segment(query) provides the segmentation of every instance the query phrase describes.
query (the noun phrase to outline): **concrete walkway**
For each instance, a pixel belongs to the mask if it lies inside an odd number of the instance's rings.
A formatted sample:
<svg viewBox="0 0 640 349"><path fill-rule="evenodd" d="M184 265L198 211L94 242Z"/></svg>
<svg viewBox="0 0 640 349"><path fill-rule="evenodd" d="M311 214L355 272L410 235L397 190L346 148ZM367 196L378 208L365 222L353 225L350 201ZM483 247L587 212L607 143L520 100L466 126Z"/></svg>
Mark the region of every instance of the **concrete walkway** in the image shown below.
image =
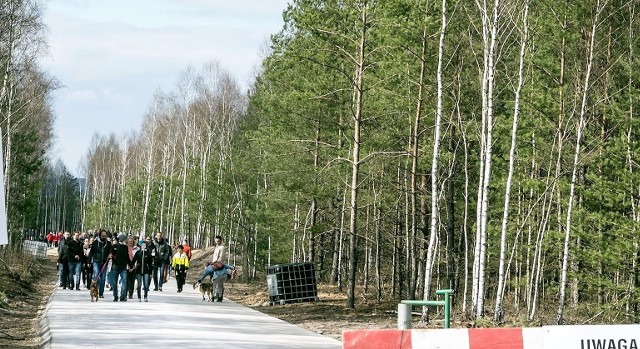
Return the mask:
<svg viewBox="0 0 640 349"><path fill-rule="evenodd" d="M105 289L105 298L91 304L88 289L70 290L58 288L53 293L42 325L45 329L45 347L54 349L71 348L170 348L174 349L227 348L342 348L342 342L309 331L235 303L226 299L222 302L202 302L200 293L187 284L182 293L176 293L175 277L163 286L163 292L149 291L149 302L139 303L134 292L134 298L124 302L113 302L113 294Z"/></svg>

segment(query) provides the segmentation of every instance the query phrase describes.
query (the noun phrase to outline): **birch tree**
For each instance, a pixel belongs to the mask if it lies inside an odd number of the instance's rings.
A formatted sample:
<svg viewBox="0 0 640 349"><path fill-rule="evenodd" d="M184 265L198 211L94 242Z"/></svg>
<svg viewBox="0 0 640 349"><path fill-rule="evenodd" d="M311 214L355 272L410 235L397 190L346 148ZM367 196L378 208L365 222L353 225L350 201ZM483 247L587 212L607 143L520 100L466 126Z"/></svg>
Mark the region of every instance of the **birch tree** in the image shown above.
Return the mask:
<svg viewBox="0 0 640 349"><path fill-rule="evenodd" d="M575 189L579 167L579 163L582 135L585 124L590 79L593 66L593 62L596 33L600 13L605 7L601 5L600 0L597 0L590 34L588 56L586 63L586 70L582 92L582 99L580 109L580 113L576 127L576 143L574 155L567 209L567 215L566 219L564 245L562 257L562 267L559 296L559 303L556 321L559 326L563 323L564 303L565 303L568 265L569 261L569 247L571 236L572 214L575 197Z"/></svg>
<svg viewBox="0 0 640 349"><path fill-rule="evenodd" d="M529 1L526 0L524 4L523 15L522 33L519 57L518 78L516 87L511 139L511 144L509 154L509 166L506 183L503 214L501 230L498 281L494 316L494 320L500 323L504 322L504 316L503 301L505 285L505 257L506 251L507 229L509 218L511 189L514 170L515 154L517 139L518 121L520 113L520 101L522 89L524 82L524 68L529 26L528 20L529 10Z"/></svg>
<svg viewBox="0 0 640 349"><path fill-rule="evenodd" d="M438 162L441 134L441 128L443 104L443 84L442 79L443 61L444 43L447 24L447 13L446 0L443 0L441 10L441 24L438 49L438 63L436 75L437 83L437 96L436 115L434 129L433 151L431 173L431 213L430 236L427 253L425 269L425 279L423 300L429 299L433 264L434 253L436 249L438 230L438 195L439 191L438 182ZM427 307L423 307L422 316L425 321L427 317Z"/></svg>

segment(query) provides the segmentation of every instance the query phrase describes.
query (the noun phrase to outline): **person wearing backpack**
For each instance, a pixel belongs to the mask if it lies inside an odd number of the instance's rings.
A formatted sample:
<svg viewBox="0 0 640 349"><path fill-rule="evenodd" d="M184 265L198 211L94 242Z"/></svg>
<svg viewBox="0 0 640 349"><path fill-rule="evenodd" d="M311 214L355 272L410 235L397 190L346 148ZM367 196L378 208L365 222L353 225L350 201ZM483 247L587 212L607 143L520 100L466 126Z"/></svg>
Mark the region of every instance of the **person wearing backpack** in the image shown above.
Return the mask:
<svg viewBox="0 0 640 349"><path fill-rule="evenodd" d="M208 262L205 269L197 281L194 283L193 288L197 288L203 281L207 276L211 277L212 288L214 288L214 301L218 302L222 302L224 294L224 282L227 281L228 270L233 270L233 274L236 275L236 270L235 266L226 264L221 261L216 261L212 263Z"/></svg>

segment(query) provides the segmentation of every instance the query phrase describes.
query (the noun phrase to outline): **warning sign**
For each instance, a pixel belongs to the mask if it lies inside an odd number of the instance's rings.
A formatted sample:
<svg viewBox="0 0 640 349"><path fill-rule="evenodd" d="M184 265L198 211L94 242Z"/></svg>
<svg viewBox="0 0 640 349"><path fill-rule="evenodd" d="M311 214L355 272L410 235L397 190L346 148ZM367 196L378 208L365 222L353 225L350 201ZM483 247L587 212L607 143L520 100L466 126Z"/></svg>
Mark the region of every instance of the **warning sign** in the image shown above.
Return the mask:
<svg viewBox="0 0 640 349"><path fill-rule="evenodd" d="M543 326L543 340L545 349L639 349L640 339L640 325L590 325L586 326Z"/></svg>

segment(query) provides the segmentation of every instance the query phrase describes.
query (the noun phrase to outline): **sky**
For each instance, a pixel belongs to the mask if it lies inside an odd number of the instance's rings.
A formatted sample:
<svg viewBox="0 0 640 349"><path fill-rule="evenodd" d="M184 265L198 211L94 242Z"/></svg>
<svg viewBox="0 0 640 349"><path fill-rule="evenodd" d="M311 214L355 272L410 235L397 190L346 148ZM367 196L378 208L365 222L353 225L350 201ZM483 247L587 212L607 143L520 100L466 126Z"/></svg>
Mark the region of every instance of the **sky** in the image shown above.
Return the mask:
<svg viewBox="0 0 640 349"><path fill-rule="evenodd" d="M89 147L94 133L123 135L139 128L156 91L173 91L181 73L192 67L197 70L208 62L216 61L246 89L249 85L256 68L260 64L271 35L281 30L283 25L282 14L290 0L48 0L43 18L48 28L49 54L40 61L43 68L59 81L62 87L53 93L53 107L56 118L54 131L56 138L53 154L54 162L59 157L73 175L82 177L79 164Z"/></svg>

